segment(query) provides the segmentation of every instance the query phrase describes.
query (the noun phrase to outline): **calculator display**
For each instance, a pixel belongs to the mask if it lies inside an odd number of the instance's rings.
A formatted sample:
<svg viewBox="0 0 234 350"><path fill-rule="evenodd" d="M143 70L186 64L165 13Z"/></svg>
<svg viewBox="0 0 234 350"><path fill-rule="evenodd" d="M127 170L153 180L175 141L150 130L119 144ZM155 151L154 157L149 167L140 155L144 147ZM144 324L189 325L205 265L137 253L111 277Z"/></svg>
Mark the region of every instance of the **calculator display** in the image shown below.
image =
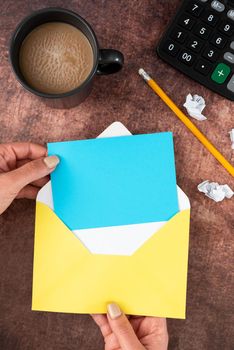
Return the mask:
<svg viewBox="0 0 234 350"><path fill-rule="evenodd" d="M196 0L198 1L184 0L181 6L161 39L157 48L158 55L168 63L182 72L210 89L231 100L234 101L234 0L219 1L209 0Z"/></svg>

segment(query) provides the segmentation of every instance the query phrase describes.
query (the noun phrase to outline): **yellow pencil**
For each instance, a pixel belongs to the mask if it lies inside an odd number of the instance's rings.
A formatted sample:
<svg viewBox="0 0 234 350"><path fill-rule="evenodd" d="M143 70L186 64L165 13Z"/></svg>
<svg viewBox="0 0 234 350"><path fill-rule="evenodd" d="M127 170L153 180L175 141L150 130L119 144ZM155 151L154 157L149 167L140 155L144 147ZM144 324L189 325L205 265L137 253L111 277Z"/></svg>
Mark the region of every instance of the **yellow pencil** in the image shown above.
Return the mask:
<svg viewBox="0 0 234 350"><path fill-rule="evenodd" d="M159 86L143 69L139 69L139 74L146 82L152 89L165 103L176 115L187 127L207 149L223 166L233 177L234 175L234 168L218 150L214 146L198 128L191 121L176 105L166 94Z"/></svg>

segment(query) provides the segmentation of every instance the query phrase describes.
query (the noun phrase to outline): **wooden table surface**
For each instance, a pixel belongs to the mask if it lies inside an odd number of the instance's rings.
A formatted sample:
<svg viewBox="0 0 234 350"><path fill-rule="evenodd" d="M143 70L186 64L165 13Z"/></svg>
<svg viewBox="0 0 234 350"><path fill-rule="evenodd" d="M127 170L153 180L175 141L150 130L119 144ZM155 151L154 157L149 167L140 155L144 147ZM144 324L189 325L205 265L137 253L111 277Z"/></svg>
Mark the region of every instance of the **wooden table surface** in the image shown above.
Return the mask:
<svg viewBox="0 0 234 350"><path fill-rule="evenodd" d="M0 9L0 142L27 141L42 143L53 141L94 138L114 121L121 121L133 134L163 131L174 131L175 151L178 184L190 198L192 207L191 220L187 306L187 320L168 320L171 350L233 350L233 263L234 199L216 203L197 191L197 184L207 179L234 186L233 179L175 117L169 109L154 95L137 74L138 68L142 67L152 74L160 84L180 107L183 103L188 92L197 93L205 97L207 104L205 113L208 117L207 121L196 123L231 163L234 159L228 133L234 126L234 104L204 88L162 62L155 54L155 47L169 20L174 13L180 1L126 0L113 1L97 0L89 1L1 0ZM88 20L95 30L101 46L105 48L111 47L121 50L125 56L125 65L123 70L117 75L96 78L92 93L86 101L78 107L68 110L57 110L47 107L35 97L25 92L13 76L8 59L8 45L11 34L18 22L32 11L46 6L62 6L76 11ZM102 338L98 329L88 315L74 315L31 311L31 298L35 205L32 201L18 200L0 217L0 349L5 350L103 350Z"/></svg>

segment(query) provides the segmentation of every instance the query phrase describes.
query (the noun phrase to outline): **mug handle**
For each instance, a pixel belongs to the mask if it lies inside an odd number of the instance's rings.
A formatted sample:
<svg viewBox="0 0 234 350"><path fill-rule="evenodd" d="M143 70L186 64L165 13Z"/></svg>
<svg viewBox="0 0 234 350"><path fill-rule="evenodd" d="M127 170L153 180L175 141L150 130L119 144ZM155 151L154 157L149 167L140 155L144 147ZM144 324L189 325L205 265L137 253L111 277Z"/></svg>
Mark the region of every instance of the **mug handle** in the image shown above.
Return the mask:
<svg viewBox="0 0 234 350"><path fill-rule="evenodd" d="M100 49L99 52L99 60L97 70L97 74L100 75L106 75L118 72L122 69L124 62L124 57L122 53L120 51L112 49Z"/></svg>

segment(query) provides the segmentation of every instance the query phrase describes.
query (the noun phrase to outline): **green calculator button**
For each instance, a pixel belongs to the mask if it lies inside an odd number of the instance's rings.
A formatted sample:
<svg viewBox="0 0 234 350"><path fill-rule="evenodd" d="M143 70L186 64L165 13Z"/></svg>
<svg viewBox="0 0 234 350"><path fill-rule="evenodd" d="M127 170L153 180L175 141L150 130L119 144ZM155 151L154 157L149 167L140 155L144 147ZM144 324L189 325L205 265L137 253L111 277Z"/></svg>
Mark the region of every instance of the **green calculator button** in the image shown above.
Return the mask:
<svg viewBox="0 0 234 350"><path fill-rule="evenodd" d="M220 84L224 83L231 71L230 67L223 63L219 63L215 69L212 74L211 79L217 83Z"/></svg>

